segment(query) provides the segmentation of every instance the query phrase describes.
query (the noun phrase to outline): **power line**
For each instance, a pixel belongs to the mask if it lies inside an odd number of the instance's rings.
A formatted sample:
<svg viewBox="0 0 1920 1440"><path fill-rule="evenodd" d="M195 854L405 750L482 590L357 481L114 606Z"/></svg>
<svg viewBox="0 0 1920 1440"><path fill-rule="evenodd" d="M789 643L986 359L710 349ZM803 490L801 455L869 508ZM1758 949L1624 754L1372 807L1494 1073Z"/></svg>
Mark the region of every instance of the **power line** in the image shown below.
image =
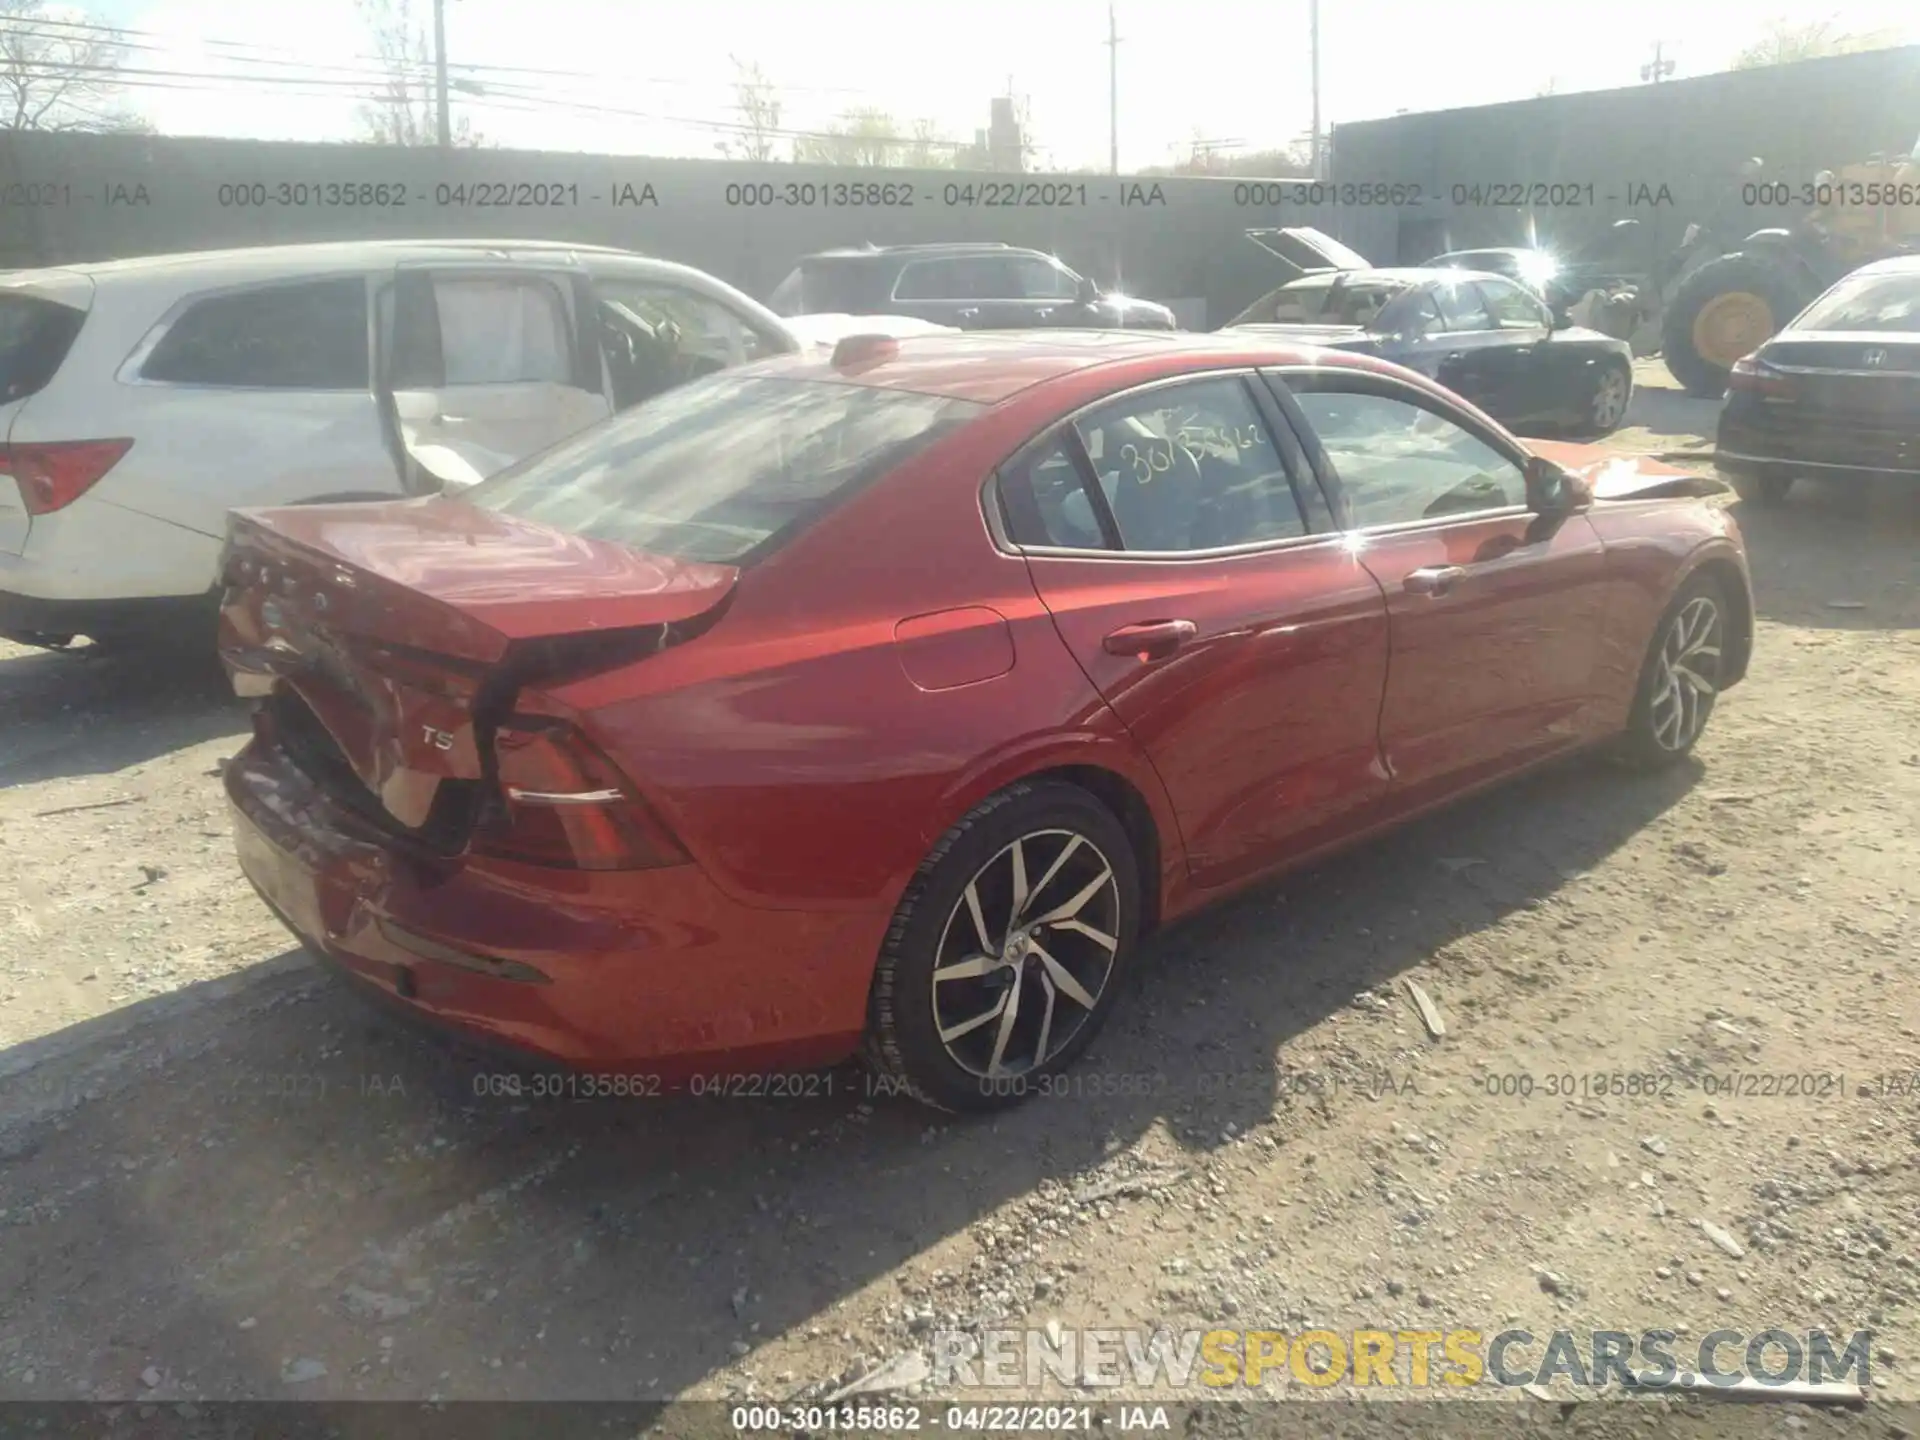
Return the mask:
<svg viewBox="0 0 1920 1440"><path fill-rule="evenodd" d="M156 31L86 22L35 18L33 26L51 26L115 36L145 36L149 39L174 39L176 44L162 45L126 40L115 41L128 48L173 52L186 43L236 50L257 63L306 66L318 70L355 70L358 66L293 59L264 58L299 54L291 49L204 36L172 37ZM683 77L636 76L618 72L569 70L449 60L449 69L474 73L523 74L625 85L639 84L686 89L712 89L732 83L689 80ZM870 88L783 84L771 87L783 92L801 94L840 94L875 99L887 98L884 93ZM385 56L354 55L351 59L382 67L394 63ZM427 57L404 62L425 69L432 64Z"/></svg>

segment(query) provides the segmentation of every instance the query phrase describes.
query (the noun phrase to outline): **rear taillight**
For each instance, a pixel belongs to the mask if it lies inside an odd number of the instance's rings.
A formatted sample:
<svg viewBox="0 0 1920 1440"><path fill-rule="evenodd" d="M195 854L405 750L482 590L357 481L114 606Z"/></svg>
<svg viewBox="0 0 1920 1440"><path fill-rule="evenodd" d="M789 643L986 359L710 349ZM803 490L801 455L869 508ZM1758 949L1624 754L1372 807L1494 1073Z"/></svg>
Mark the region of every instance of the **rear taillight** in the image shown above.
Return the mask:
<svg viewBox="0 0 1920 1440"><path fill-rule="evenodd" d="M1729 393L1750 393L1773 399L1791 399L1794 393L1791 379L1755 355L1749 355L1735 362L1731 369L1728 384Z"/></svg>
<svg viewBox="0 0 1920 1440"><path fill-rule="evenodd" d="M476 852L531 864L595 871L651 869L688 863L686 852L636 794L612 761L571 724L518 716L497 729L494 744L500 800L476 830L470 844Z"/></svg>
<svg viewBox="0 0 1920 1440"><path fill-rule="evenodd" d="M0 476L10 476L16 480L27 512L37 517L63 509L99 481L127 453L133 442L130 438L71 442L14 444L0 447Z"/></svg>

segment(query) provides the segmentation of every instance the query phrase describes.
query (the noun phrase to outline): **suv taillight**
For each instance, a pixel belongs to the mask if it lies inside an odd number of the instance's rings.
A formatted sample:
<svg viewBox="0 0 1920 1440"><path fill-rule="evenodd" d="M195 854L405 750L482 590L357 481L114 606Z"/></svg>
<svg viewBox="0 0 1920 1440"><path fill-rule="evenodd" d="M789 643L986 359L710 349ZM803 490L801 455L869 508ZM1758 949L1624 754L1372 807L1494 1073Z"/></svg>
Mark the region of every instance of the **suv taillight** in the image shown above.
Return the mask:
<svg viewBox="0 0 1920 1440"><path fill-rule="evenodd" d="M476 830L470 845L476 852L530 864L595 871L652 869L688 863L687 853L635 793L612 761L571 724L534 717L516 717L499 727L493 743L501 799Z"/></svg>
<svg viewBox="0 0 1920 1440"><path fill-rule="evenodd" d="M9 475L16 480L27 512L35 517L63 509L99 481L127 453L133 442L130 438L73 442L23 443L0 446L0 477Z"/></svg>

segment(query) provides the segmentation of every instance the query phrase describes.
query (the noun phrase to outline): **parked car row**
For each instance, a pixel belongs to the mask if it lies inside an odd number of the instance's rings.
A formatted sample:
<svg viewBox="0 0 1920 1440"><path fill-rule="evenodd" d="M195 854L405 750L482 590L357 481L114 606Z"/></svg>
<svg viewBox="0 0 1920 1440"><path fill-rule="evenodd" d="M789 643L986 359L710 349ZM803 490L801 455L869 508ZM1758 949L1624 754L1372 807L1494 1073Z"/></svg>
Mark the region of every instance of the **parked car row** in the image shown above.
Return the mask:
<svg viewBox="0 0 1920 1440"><path fill-rule="evenodd" d="M111 644L193 626L207 634L228 512L236 508L413 495L471 483L676 385L733 364L796 350L800 342L768 308L701 271L616 250L532 242L398 242L273 247L78 265L0 275L0 636L24 643L60 644L80 633Z"/></svg>
<svg viewBox="0 0 1920 1440"><path fill-rule="evenodd" d="M1684 758L1747 663L1754 614L1740 535L1706 479L1565 444L1519 441L1486 412L1561 413L1548 387L1528 388L1509 329L1575 381L1608 370L1616 353L1547 322L1531 295L1483 273L1343 270L1276 291L1268 315L1213 335L1175 335L1166 309L1103 293L1054 261L1002 246L869 248L805 260L767 308L696 270L583 246L410 242L234 252L29 272L0 281L0 374L7 426L0 492L0 631L12 639L133 638L173 609L217 598L220 651L238 692L255 700L252 738L224 771L243 873L300 941L372 996L533 1059L666 1076L833 1063L858 1049L898 1089L950 1110L1009 1104L1073 1061L1112 1010L1147 933L1237 889L1556 756L1605 745L1646 766ZM980 276L1039 260L1055 291L1000 312ZM1471 306L1495 326L1445 329Z"/></svg>

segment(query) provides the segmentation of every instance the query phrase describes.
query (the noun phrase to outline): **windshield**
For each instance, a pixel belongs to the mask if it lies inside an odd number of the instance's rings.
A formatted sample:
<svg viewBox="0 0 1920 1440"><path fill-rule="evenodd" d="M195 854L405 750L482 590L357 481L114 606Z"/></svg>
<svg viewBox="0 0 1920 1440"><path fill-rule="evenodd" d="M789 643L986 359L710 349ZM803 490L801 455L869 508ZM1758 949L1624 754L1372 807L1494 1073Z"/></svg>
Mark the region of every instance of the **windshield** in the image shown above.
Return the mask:
<svg viewBox="0 0 1920 1440"><path fill-rule="evenodd" d="M461 493L461 501L567 531L675 558L740 564L761 555L852 491L877 479L984 408L969 401L841 383L741 377L723 373L670 390L601 425Z"/></svg>
<svg viewBox="0 0 1920 1440"><path fill-rule="evenodd" d="M1303 323L1346 326L1367 326L1388 304L1411 288L1410 282L1373 280L1357 281L1338 275L1309 277L1282 287L1275 295L1273 322L1280 324Z"/></svg>
<svg viewBox="0 0 1920 1440"><path fill-rule="evenodd" d="M1835 331L1920 333L1920 272L1856 277L1841 282L1820 299L1814 302L1789 328L1795 331Z"/></svg>

